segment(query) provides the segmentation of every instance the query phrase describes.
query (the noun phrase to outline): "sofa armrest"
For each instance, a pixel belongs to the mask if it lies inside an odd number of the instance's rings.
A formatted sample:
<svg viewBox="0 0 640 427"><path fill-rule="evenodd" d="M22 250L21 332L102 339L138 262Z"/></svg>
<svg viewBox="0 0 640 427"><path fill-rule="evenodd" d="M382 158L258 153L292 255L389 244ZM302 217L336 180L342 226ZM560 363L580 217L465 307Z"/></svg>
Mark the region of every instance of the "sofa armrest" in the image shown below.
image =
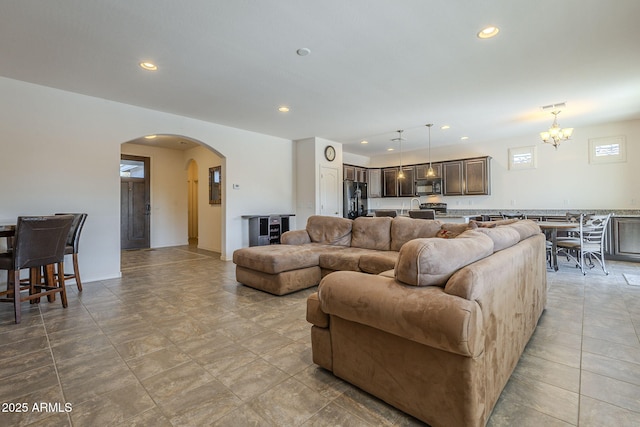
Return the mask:
<svg viewBox="0 0 640 427"><path fill-rule="evenodd" d="M329 325L329 316L325 313L321 309L317 291L316 292L308 296L307 303L306 320L310 323L316 326L323 328L327 328Z"/></svg>
<svg viewBox="0 0 640 427"><path fill-rule="evenodd" d="M392 278L356 272L340 271L327 276L320 282L318 295L322 312L348 320L369 326L434 348L468 357L476 357L483 352L485 339L481 309L476 302L445 293L442 288L433 286L423 287L406 286Z"/></svg>
<svg viewBox="0 0 640 427"><path fill-rule="evenodd" d="M281 235L281 243L289 245L299 245L308 243L312 243L310 237L306 230L292 230L286 232Z"/></svg>

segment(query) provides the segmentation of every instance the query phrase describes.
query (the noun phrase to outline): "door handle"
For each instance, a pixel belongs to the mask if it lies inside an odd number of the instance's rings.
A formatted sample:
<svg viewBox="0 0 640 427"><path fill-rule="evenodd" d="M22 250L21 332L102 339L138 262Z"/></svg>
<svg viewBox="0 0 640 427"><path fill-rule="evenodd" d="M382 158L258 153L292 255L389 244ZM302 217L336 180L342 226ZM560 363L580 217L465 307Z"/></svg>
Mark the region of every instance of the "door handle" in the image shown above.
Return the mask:
<svg viewBox="0 0 640 427"><path fill-rule="evenodd" d="M148 202L145 206L145 215L149 215L150 213L150 205Z"/></svg>

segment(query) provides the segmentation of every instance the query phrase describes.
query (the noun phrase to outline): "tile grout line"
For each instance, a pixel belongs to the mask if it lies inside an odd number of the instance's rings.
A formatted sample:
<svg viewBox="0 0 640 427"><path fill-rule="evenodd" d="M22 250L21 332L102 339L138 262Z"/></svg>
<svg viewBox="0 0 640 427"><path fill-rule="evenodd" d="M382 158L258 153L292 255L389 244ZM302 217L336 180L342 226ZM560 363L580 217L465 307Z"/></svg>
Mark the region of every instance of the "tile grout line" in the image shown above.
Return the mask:
<svg viewBox="0 0 640 427"><path fill-rule="evenodd" d="M59 388L62 396L65 407L65 411L68 420L69 426L74 426L70 415L71 411L66 411L66 406L67 400L65 396L63 386L62 388L61 380L57 366L56 360L52 350L52 348L47 329L45 319L43 315L42 310L38 303L38 310L42 321L46 339L47 339L47 346L51 355L54 369L58 383Z"/></svg>

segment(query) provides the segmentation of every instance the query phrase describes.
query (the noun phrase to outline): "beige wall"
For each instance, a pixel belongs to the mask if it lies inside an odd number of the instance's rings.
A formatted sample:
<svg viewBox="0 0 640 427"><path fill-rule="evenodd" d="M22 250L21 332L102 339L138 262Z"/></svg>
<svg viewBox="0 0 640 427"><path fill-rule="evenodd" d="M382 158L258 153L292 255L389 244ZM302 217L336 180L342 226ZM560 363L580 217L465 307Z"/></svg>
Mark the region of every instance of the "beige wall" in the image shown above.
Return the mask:
<svg viewBox="0 0 640 427"><path fill-rule="evenodd" d="M0 114L2 121L0 128L0 179L4 184L0 190L0 219L14 219L19 215L45 214L61 211L87 212L89 216L81 238L80 265L85 281L118 277L120 273L120 189L118 169L122 143L147 134L168 134L183 135L201 142L223 155L224 190L227 199L221 209L221 251L223 259L230 259L233 250L248 245L248 226L242 215L269 212L294 211L292 141L151 110L8 79L0 77ZM154 198L154 207L162 207L159 215L160 226L156 229L175 228L175 217L186 235L186 216L176 207L182 203L182 193L176 192L160 202ZM169 244L183 234L178 230L175 235L156 234L153 238L157 244ZM186 175L187 162L183 158L182 167ZM238 185L238 190L231 190L232 183ZM154 176L161 177L157 170Z"/></svg>
<svg viewBox="0 0 640 427"><path fill-rule="evenodd" d="M537 135L480 143L456 143L442 147L432 147L432 160L437 161L487 155L492 157L491 165L492 191L490 196L420 197L421 201L444 201L450 209L499 209L503 210L532 209L610 209L615 210L640 209L640 119L575 129L572 140L563 142L557 150L551 146L540 141ZM588 155L589 139L607 137L618 135L626 135L627 161L623 163L599 164L590 164ZM537 146L537 168L524 170L508 170L508 149L528 146ZM371 208L394 208L409 207L410 198L381 198L369 203ZM404 164L428 162L427 149L403 154ZM391 156L378 156L361 163L371 167L389 166L398 160Z"/></svg>

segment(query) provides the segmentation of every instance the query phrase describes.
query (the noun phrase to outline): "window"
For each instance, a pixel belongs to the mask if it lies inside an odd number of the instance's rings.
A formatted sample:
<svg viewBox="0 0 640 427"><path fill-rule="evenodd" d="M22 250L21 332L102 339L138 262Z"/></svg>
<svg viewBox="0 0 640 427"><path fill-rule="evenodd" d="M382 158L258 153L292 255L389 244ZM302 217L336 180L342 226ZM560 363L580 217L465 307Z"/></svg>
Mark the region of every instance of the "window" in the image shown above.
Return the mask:
<svg viewBox="0 0 640 427"><path fill-rule="evenodd" d="M120 176L128 178L144 178L144 161L132 160L122 159L120 163Z"/></svg>
<svg viewBox="0 0 640 427"><path fill-rule="evenodd" d="M626 136L614 136L612 137L595 138L589 140L589 163L594 164L612 163L621 162L626 162Z"/></svg>
<svg viewBox="0 0 640 427"><path fill-rule="evenodd" d="M524 169L529 169L536 168L536 146L530 146L526 147L510 148L509 151L509 170Z"/></svg>
<svg viewBox="0 0 640 427"><path fill-rule="evenodd" d="M221 166L217 166L209 168L209 204L221 204Z"/></svg>

